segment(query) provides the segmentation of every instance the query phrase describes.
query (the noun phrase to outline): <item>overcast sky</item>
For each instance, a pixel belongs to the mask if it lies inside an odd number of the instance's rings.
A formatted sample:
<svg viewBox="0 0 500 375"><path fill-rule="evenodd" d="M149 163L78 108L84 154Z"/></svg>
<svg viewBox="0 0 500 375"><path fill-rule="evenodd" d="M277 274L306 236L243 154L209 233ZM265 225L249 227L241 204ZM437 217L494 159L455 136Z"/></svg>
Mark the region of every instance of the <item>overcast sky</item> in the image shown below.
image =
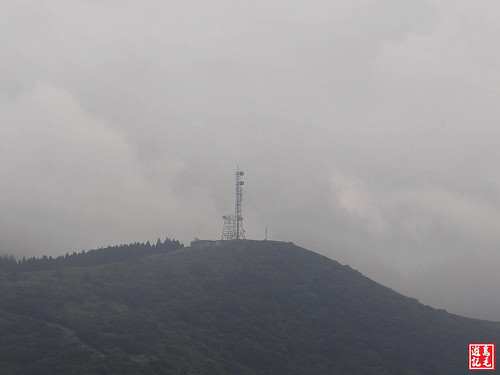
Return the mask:
<svg viewBox="0 0 500 375"><path fill-rule="evenodd" d="M500 48L500 5L497 1L443 0L280 0L146 1L0 0L0 252L23 256L57 255L109 245L173 237L187 244L194 238L218 239L222 231L222 215L233 210L234 171L238 162L245 173L243 212L247 238L262 239L267 226L270 239L291 241L347 264L379 282L425 303L463 315L500 321L500 146Z"/></svg>

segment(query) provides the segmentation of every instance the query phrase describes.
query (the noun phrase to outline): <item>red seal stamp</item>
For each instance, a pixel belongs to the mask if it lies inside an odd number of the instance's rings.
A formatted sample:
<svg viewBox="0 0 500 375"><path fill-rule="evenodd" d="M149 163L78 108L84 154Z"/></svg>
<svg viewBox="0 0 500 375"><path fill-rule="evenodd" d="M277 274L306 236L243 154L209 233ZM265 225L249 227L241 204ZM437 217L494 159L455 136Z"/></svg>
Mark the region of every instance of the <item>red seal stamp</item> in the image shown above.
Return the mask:
<svg viewBox="0 0 500 375"><path fill-rule="evenodd" d="M470 343L469 346L469 370L495 370L495 343Z"/></svg>

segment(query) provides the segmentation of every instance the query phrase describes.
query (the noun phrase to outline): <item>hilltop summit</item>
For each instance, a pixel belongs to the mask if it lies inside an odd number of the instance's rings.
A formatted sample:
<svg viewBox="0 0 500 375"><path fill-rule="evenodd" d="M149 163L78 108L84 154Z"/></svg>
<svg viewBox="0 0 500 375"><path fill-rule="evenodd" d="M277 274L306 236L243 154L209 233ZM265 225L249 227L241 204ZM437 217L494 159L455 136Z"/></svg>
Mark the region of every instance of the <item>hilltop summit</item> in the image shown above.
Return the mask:
<svg viewBox="0 0 500 375"><path fill-rule="evenodd" d="M498 323L463 318L419 303L373 281L347 266L290 243L270 241L234 240L198 248L184 248L124 262L83 267L66 267L61 269L0 274L0 291L2 298L0 315L0 373L13 374L349 374L467 374L467 350L469 342L499 342L500 328Z"/></svg>

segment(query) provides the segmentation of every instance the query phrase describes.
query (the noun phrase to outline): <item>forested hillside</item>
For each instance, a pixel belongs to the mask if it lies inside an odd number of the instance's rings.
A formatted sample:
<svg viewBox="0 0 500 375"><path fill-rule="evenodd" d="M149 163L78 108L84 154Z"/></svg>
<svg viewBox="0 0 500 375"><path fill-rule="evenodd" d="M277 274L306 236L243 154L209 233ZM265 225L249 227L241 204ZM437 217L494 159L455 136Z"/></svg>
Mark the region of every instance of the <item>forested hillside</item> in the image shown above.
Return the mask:
<svg viewBox="0 0 500 375"><path fill-rule="evenodd" d="M121 262L79 267L60 267L42 271L0 272L0 374L309 374L467 374L467 350L469 342L500 342L500 328L498 323L464 318L420 304L417 300L403 296L330 259L289 243L241 240L205 248L184 248Z"/></svg>
<svg viewBox="0 0 500 375"><path fill-rule="evenodd" d="M167 237L163 243L158 237L156 244L151 245L149 241L142 243L137 242L129 244L119 245L96 249L88 251L76 252L70 253L53 258L52 256L39 258L34 257L26 259L24 256L22 260L16 260L13 255L4 255L0 257L0 270L7 271L27 271L53 269L64 267L77 267L112 263L126 260L130 260L158 253L163 253L178 249L185 246L178 241Z"/></svg>

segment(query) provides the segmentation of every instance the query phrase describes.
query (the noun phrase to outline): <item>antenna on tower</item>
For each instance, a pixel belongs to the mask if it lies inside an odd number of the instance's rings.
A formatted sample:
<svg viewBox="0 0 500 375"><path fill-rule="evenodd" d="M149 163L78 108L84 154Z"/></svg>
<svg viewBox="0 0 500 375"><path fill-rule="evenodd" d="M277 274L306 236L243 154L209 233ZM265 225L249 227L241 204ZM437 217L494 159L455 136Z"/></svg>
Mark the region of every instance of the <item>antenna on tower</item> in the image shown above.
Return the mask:
<svg viewBox="0 0 500 375"><path fill-rule="evenodd" d="M224 222L223 231L221 239L224 240L241 239L245 239L245 231L243 228L243 221L241 204L242 202L244 181L241 180L242 176L244 176L244 172L239 170L239 164L235 173L235 208L234 215L223 215Z"/></svg>

